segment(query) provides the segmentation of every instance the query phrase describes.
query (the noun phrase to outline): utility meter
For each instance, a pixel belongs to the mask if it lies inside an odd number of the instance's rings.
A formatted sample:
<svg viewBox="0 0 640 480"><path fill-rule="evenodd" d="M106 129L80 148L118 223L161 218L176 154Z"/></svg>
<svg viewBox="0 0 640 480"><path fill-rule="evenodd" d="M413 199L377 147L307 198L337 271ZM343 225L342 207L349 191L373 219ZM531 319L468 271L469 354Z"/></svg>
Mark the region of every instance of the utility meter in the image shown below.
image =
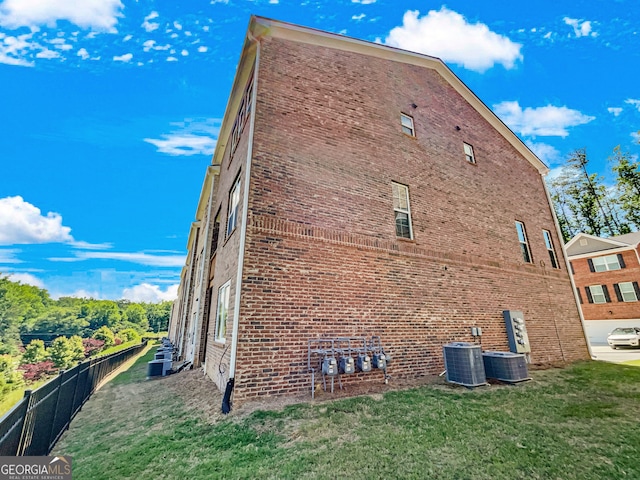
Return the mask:
<svg viewBox="0 0 640 480"><path fill-rule="evenodd" d="M386 369L387 364L387 360L385 354L381 353L374 353L373 356L373 367L380 369Z"/></svg>
<svg viewBox="0 0 640 480"><path fill-rule="evenodd" d="M355 362L353 358L348 356L346 357L342 357L340 358L339 367L340 373L345 374L350 374L355 372Z"/></svg>
<svg viewBox="0 0 640 480"><path fill-rule="evenodd" d="M509 342L510 351L516 353L531 353L531 348L529 342L523 314L521 311L504 310L503 314Z"/></svg>
<svg viewBox="0 0 640 480"><path fill-rule="evenodd" d="M370 372L372 368L371 362L371 358L368 355L364 354L360 354L357 358L357 367L360 372Z"/></svg>
<svg viewBox="0 0 640 480"><path fill-rule="evenodd" d="M322 363L322 371L323 375L334 376L338 374L338 367L336 359L332 357L325 357Z"/></svg>

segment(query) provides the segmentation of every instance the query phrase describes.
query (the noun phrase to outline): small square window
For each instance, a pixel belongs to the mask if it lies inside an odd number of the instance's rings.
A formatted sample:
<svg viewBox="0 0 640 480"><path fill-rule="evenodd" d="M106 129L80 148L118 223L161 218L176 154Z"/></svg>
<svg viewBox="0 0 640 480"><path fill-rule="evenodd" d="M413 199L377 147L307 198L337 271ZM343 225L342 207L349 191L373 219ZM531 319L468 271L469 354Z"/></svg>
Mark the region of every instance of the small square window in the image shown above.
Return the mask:
<svg viewBox="0 0 640 480"><path fill-rule="evenodd" d="M401 119L402 131L406 134L415 137L415 132L413 119L412 117L405 114L401 113Z"/></svg>
<svg viewBox="0 0 640 480"><path fill-rule="evenodd" d="M476 163L476 160L474 154L473 148L470 144L464 143L463 142L464 151L466 159L469 163L474 164Z"/></svg>

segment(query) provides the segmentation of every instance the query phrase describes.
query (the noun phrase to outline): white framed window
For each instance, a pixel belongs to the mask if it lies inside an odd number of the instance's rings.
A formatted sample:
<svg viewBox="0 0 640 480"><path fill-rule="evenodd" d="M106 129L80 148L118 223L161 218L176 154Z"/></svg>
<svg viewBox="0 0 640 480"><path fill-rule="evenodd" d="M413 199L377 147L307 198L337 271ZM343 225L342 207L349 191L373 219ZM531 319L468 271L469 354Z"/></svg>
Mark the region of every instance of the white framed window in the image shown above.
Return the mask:
<svg viewBox="0 0 640 480"><path fill-rule="evenodd" d="M476 164L476 161L472 145L465 143L463 143L464 152L466 160L470 163L472 164Z"/></svg>
<svg viewBox="0 0 640 480"><path fill-rule="evenodd" d="M557 257L554 247L551 234L548 230L543 230L543 234L545 245L548 251L549 255L550 261L552 268L559 268Z"/></svg>
<svg viewBox="0 0 640 480"><path fill-rule="evenodd" d="M253 72L252 72L249 79L239 107L237 116L232 129L231 136L231 151L234 152L239 142L246 122L250 115L252 107L253 79Z"/></svg>
<svg viewBox="0 0 640 480"><path fill-rule="evenodd" d="M613 270L617 270L622 268L618 255L606 255L608 256L597 257L590 259L593 265L595 272L601 272Z"/></svg>
<svg viewBox="0 0 640 480"><path fill-rule="evenodd" d="M532 257L528 243L525 227L523 222L517 221L515 223L517 231L518 239L520 244L522 256L523 256L523 260L527 263L533 263Z"/></svg>
<svg viewBox="0 0 640 480"><path fill-rule="evenodd" d="M638 297L636 293L633 282L624 282L615 285L617 295L619 291L618 300L620 301L629 302L633 302L638 301Z"/></svg>
<svg viewBox="0 0 640 480"><path fill-rule="evenodd" d="M228 316L230 289L230 281L229 281L219 288L215 329L215 341L224 343L226 340L226 327Z"/></svg>
<svg viewBox="0 0 640 480"><path fill-rule="evenodd" d="M393 182L392 181L393 204L395 217L396 231L396 236L402 238L413 239L412 230L409 197L409 191L408 186Z"/></svg>
<svg viewBox="0 0 640 480"><path fill-rule="evenodd" d="M240 194L240 185L241 183L239 175L231 190L229 195L228 214L228 219L226 237L229 237L236 227L238 222L238 217Z"/></svg>
<svg viewBox="0 0 640 480"><path fill-rule="evenodd" d="M608 293L606 290L606 286L602 285L591 285L593 286L586 287L590 303L598 304L607 303L608 301Z"/></svg>
<svg viewBox="0 0 640 480"><path fill-rule="evenodd" d="M414 122L412 117L403 113L401 113L401 124L403 133L404 133L413 137L415 137L415 133Z"/></svg>

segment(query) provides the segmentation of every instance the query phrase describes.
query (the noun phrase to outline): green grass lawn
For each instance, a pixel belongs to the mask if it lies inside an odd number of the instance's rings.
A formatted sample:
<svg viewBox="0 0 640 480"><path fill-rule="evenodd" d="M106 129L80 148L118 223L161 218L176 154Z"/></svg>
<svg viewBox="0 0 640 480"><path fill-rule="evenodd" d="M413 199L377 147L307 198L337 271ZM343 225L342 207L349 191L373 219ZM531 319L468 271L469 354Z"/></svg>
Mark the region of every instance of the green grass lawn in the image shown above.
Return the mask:
<svg viewBox="0 0 640 480"><path fill-rule="evenodd" d="M73 456L75 479L108 479L315 478L378 479L384 478L449 479L640 479L640 368L592 361L560 369L531 372L533 381L513 386L491 386L472 390L446 385L433 385L375 396L293 405L278 411L257 411L244 416L234 414L209 423L162 384L165 380L145 381L146 362L153 358L153 350L91 398L52 454Z"/></svg>

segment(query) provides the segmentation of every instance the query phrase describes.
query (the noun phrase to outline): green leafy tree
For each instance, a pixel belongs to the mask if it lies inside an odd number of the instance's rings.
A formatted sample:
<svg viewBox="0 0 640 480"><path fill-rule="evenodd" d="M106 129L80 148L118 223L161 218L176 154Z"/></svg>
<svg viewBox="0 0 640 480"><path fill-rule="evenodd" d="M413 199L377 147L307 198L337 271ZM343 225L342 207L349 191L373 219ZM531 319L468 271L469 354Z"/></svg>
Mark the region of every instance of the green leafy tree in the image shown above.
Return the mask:
<svg viewBox="0 0 640 480"><path fill-rule="evenodd" d="M150 327L152 331L157 332L167 331L171 313L173 302L169 301L164 301L156 304L150 303L144 303L143 306L145 308Z"/></svg>
<svg viewBox="0 0 640 480"><path fill-rule="evenodd" d="M65 336L82 335L89 325L87 320L79 316L79 310L76 306L69 307L56 304L50 306L37 318L35 323L29 331L30 336L44 338L52 338L56 336Z"/></svg>
<svg viewBox="0 0 640 480"><path fill-rule="evenodd" d="M33 364L45 361L47 357L44 341L39 339L34 339L26 346L24 354L22 355L21 364Z"/></svg>
<svg viewBox="0 0 640 480"><path fill-rule="evenodd" d="M4 398L8 393L21 387L24 383L23 375L21 371L18 370L18 360L10 355L6 354L4 355L0 355L0 400Z"/></svg>
<svg viewBox="0 0 640 480"><path fill-rule="evenodd" d="M75 335L69 338L69 344L73 354L73 358L74 362L79 362L85 359L85 347L83 343L83 339L79 336Z"/></svg>
<svg viewBox="0 0 640 480"><path fill-rule="evenodd" d="M623 211L628 222L632 224L636 229L640 229L640 162L618 146L614 148L614 151L609 160L615 163L612 168L617 176L617 188L619 195L620 206Z"/></svg>
<svg viewBox="0 0 640 480"><path fill-rule="evenodd" d="M124 342L136 341L138 342L142 339L140 334L136 329L132 328L128 328L122 330L118 332L118 337Z"/></svg>
<svg viewBox="0 0 640 480"><path fill-rule="evenodd" d="M75 352L72 344L67 337L62 336L55 339L47 350L48 357L53 361L55 367L66 370L72 367L77 361Z"/></svg>
<svg viewBox="0 0 640 480"><path fill-rule="evenodd" d="M101 327L106 326L113 330L118 330L123 320L121 310L116 302L107 300L90 300L83 309L82 313L89 323L90 330L95 331Z"/></svg>
<svg viewBox="0 0 640 480"><path fill-rule="evenodd" d="M125 317L126 321L137 326L143 331L149 331L149 322L147 317L145 308L141 305L136 303L132 303L126 306L125 313Z"/></svg>
<svg viewBox="0 0 640 480"><path fill-rule="evenodd" d="M108 347L113 346L115 341L115 335L113 331L107 326L103 326L98 329L91 337L95 339L105 341L105 348Z"/></svg>

